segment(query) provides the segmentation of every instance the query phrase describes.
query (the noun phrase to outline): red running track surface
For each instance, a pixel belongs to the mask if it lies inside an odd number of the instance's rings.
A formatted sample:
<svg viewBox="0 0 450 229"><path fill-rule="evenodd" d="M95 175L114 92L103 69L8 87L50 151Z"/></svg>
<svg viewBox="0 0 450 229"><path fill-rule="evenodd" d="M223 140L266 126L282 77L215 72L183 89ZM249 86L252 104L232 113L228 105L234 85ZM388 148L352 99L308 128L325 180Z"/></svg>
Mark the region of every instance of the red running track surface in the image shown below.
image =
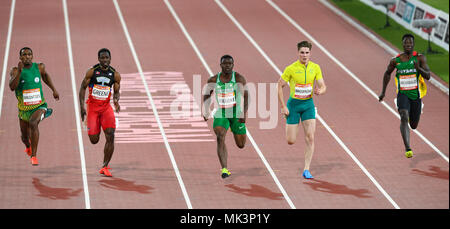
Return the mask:
<svg viewBox="0 0 450 229"><path fill-rule="evenodd" d="M247 120L247 128L254 140L255 145L248 139L244 149L237 148L230 132L226 141L229 154L228 162L232 177L221 180L212 121L204 122L198 116L184 119L171 117L170 104L181 98L169 93L173 84L179 85L190 93L197 92L194 75L200 75L202 86L210 75L208 68L214 73L220 71L219 57L230 53L235 59L235 70L245 76L248 82L257 86L259 82L267 90L279 79L278 71L296 60L296 43L309 38L291 24L268 3L254 0L244 1L231 0L221 2L273 62L274 68L269 63L214 1L200 0L189 1L175 0L169 1L207 64L206 68L183 33L164 1L117 1L140 64L136 63L113 1L67 1L76 93L87 69L96 63L97 50L106 46L112 52L112 64L122 75L121 100L122 111L116 115L119 125L116 131L115 151L111 163L113 178L107 178L98 174L103 159L104 134L98 144L92 146L83 125L77 128L69 62L62 1L52 0L37 4L32 1L17 1L16 6L7 69L17 64L19 49L27 45L33 49L35 61L45 64L61 97L60 101L54 101L48 88L43 86L49 107L54 108L54 115L40 124L39 166L32 167L21 143L14 95L5 84L0 122L1 159L0 164L0 208L86 208L88 202L90 208L189 208L289 208L394 208L393 202L400 208L448 208L448 163L415 134L411 132L411 141L415 156L411 159L404 158L398 118L384 107L313 42L312 61L320 64L328 89L326 94L313 98L320 116L349 149L379 185L369 178L323 125L317 120L315 151L311 167L315 180L304 180L301 176L304 144L302 130L295 145L289 146L285 140L285 123L275 107L277 124L272 129L261 129L260 124L269 120L258 115ZM377 94L381 88L382 75L391 56L317 1L296 1L280 0L275 3L346 67ZM448 96L429 83L429 93L424 99L425 107L418 130L449 158ZM0 47L3 53L5 48L10 6L0 8ZM168 142L163 139L141 76L144 80L152 97ZM79 129L86 163L87 187L83 182L78 135ZM286 196L276 183L258 154L258 148L271 166ZM257 88L257 95L266 99L265 103L257 104L256 109L270 107L270 98L277 93L263 95L262 88ZM394 109L395 90L390 83L385 101ZM179 182L170 155L174 158L183 183ZM189 105L198 111L199 100ZM89 199L84 198L87 190Z"/></svg>

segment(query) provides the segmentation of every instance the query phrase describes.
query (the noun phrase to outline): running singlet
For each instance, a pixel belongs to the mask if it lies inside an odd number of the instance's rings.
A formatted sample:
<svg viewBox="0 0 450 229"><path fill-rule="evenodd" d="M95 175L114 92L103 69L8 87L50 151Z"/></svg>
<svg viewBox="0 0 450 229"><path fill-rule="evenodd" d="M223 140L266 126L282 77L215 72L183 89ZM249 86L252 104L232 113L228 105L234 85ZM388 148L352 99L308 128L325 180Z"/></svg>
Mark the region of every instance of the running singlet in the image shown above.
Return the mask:
<svg viewBox="0 0 450 229"><path fill-rule="evenodd" d="M425 94L422 88L425 84L422 78L417 71L414 66L414 62L420 62L417 58L418 53L414 51L412 57L408 61L402 62L400 58L400 54L396 56L395 60L396 62L396 70L397 68L395 82L397 87L398 93L404 94L408 96L411 100L415 100L418 98L422 98Z"/></svg>
<svg viewBox="0 0 450 229"><path fill-rule="evenodd" d="M294 99L305 100L311 99L313 94L314 82L315 81L323 78L321 70L319 65L311 61L308 62L307 66L303 65L298 59L297 61L290 65L286 67L281 77L290 85L290 97Z"/></svg>
<svg viewBox="0 0 450 229"><path fill-rule="evenodd" d="M107 71L102 70L99 64L93 66L94 72L89 84L89 97L87 103L93 103L101 105L105 104L109 104L112 88L114 84L114 76L115 70L113 67L109 66Z"/></svg>
<svg viewBox="0 0 450 229"><path fill-rule="evenodd" d="M32 65L29 69L25 68L22 69L20 77L18 86L15 90L15 94L18 101L18 109L22 111L29 111L34 109L45 103L45 99L44 98L42 89L41 76L38 65L37 63L32 63Z"/></svg>
<svg viewBox="0 0 450 229"><path fill-rule="evenodd" d="M240 96L235 77L235 72L233 71L231 79L228 83L225 83L220 80L221 71L218 74L215 88L216 100L218 107L218 109L214 116L216 118L234 118L238 117L241 111L240 102Z"/></svg>

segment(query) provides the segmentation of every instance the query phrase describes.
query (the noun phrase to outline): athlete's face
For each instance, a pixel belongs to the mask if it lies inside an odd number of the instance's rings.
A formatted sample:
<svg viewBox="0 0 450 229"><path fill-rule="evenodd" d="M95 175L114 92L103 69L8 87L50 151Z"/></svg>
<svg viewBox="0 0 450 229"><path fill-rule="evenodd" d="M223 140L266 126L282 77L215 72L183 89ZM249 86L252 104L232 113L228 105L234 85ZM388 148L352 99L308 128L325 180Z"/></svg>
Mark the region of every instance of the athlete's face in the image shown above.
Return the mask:
<svg viewBox="0 0 450 229"><path fill-rule="evenodd" d="M413 38L409 37L407 37L403 40L402 44L405 52L407 53L411 53L413 51L414 47L414 42Z"/></svg>
<svg viewBox="0 0 450 229"><path fill-rule="evenodd" d="M234 63L233 59L229 58L224 58L226 59L223 59L220 65L222 69L222 72L228 74L232 73L233 67L234 67Z"/></svg>
<svg viewBox="0 0 450 229"><path fill-rule="evenodd" d="M301 47L298 52L299 57L299 61L303 64L307 64L309 61L311 56L310 49L307 47Z"/></svg>
<svg viewBox="0 0 450 229"><path fill-rule="evenodd" d="M32 51L28 49L24 49L20 54L21 54L19 58L24 65L27 66L31 65L32 63L33 56Z"/></svg>
<svg viewBox="0 0 450 229"><path fill-rule="evenodd" d="M102 68L108 68L110 64L111 60L111 58L108 52L102 52L99 57L98 60Z"/></svg>

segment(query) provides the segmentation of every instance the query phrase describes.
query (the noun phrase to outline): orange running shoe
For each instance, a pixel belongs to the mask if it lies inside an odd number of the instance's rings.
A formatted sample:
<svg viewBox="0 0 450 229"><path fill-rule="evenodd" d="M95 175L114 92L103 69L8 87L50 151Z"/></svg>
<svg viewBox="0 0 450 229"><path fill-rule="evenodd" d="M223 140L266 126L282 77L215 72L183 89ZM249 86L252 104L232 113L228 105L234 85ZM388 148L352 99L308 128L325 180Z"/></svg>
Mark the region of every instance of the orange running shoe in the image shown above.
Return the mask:
<svg viewBox="0 0 450 229"><path fill-rule="evenodd" d="M32 151L31 146L29 147L27 147L24 152L28 153L26 154L31 157Z"/></svg>
<svg viewBox="0 0 450 229"><path fill-rule="evenodd" d="M104 175L108 177L112 177L112 175L110 171L108 171L112 168L107 167L103 167L99 172L99 173Z"/></svg>
<svg viewBox="0 0 450 229"><path fill-rule="evenodd" d="M38 165L38 161L36 157L31 157L31 163L33 166L37 166Z"/></svg>

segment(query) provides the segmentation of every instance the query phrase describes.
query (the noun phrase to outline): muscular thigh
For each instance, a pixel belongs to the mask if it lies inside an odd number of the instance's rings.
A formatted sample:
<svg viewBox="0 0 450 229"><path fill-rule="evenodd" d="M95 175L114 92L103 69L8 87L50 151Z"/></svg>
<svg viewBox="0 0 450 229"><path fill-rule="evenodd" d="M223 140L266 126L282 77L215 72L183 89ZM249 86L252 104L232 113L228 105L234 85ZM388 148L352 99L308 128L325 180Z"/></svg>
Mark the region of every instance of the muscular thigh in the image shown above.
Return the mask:
<svg viewBox="0 0 450 229"><path fill-rule="evenodd" d="M115 116L111 106L109 104L106 109L101 113L100 118L100 122L102 127L104 131L108 128L116 129L115 120Z"/></svg>
<svg viewBox="0 0 450 229"><path fill-rule="evenodd" d="M305 135L312 134L314 134L316 125L316 120L314 119L307 119L309 120L302 121L302 124Z"/></svg>

